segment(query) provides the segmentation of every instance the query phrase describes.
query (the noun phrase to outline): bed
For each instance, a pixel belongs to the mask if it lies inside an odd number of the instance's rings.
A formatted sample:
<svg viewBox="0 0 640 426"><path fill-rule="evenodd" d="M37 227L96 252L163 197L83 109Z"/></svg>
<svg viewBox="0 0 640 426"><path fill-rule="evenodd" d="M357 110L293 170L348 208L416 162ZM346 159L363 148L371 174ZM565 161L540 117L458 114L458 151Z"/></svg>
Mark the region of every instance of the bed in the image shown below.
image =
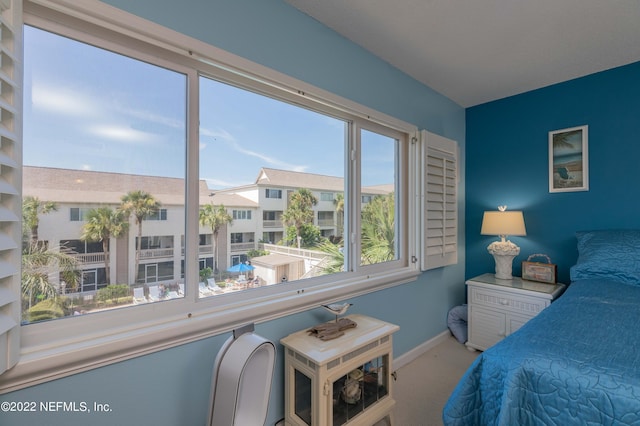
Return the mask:
<svg viewBox="0 0 640 426"><path fill-rule="evenodd" d="M571 269L571 284L560 298L514 333L481 354L466 372L450 397L443 411L444 425L640 425L640 230L578 232L578 261Z"/></svg>

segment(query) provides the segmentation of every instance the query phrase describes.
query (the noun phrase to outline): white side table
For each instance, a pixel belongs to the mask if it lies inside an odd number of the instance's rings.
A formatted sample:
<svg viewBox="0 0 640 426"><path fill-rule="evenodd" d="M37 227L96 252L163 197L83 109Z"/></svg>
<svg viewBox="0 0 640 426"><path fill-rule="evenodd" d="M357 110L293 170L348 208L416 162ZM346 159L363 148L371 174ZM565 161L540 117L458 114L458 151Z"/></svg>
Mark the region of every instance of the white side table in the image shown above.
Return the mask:
<svg viewBox="0 0 640 426"><path fill-rule="evenodd" d="M516 277L510 280L497 279L494 274L488 273L470 279L466 282L468 294L468 340L466 344L470 350L484 350L488 348L514 332L548 306L565 291L566 285L560 283L552 284L529 281Z"/></svg>
<svg viewBox="0 0 640 426"><path fill-rule="evenodd" d="M392 334L398 330L399 326L362 315L350 315L349 318L357 323L356 328L346 330L344 335L333 340L323 341L302 330L283 338L281 342L285 348L285 425L290 426L298 426L359 425L370 426L382 418L390 416L394 404L391 375L392 369Z"/></svg>

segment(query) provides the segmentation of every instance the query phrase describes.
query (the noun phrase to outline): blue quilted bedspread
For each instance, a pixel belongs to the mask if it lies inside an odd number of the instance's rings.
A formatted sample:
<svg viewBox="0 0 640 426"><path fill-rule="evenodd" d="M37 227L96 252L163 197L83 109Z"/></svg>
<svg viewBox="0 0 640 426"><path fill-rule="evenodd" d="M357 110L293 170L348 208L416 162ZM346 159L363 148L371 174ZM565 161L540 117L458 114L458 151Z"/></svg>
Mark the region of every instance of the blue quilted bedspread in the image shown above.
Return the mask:
<svg viewBox="0 0 640 426"><path fill-rule="evenodd" d="M573 283L559 299L513 334L480 355L462 378L444 408L443 417L444 425L582 425L640 425L640 286L605 280L586 280Z"/></svg>

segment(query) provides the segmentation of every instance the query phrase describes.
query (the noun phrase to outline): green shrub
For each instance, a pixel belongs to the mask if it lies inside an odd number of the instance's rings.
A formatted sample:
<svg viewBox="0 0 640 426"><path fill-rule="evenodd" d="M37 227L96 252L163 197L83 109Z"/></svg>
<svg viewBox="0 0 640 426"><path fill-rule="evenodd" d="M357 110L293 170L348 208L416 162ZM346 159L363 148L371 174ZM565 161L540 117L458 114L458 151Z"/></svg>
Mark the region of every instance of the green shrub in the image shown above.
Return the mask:
<svg viewBox="0 0 640 426"><path fill-rule="evenodd" d="M28 311L28 322L34 322L65 317L63 305L64 305L64 301L61 297L57 299L46 299L31 307Z"/></svg>
<svg viewBox="0 0 640 426"><path fill-rule="evenodd" d="M252 249L247 252L247 255L249 259L256 257L264 256L269 254L269 251L261 249Z"/></svg>
<svg viewBox="0 0 640 426"><path fill-rule="evenodd" d="M207 280L211 277L213 272L212 268L208 267L205 267L199 271L199 274L200 282L207 283Z"/></svg>
<svg viewBox="0 0 640 426"><path fill-rule="evenodd" d="M129 296L131 295L131 291L130 287L126 284L111 284L106 287L99 290L96 295L96 300L100 302L106 302L111 300Z"/></svg>

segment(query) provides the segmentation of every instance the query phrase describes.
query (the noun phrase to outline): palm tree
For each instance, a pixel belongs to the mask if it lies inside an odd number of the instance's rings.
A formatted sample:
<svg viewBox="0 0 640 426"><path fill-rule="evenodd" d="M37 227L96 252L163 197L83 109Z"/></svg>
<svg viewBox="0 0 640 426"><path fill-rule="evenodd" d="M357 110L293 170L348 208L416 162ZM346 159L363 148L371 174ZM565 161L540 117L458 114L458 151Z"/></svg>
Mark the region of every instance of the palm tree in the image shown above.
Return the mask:
<svg viewBox="0 0 640 426"><path fill-rule="evenodd" d="M158 211L160 204L151 194L141 190L133 190L135 191L130 191L121 198L121 204L120 209L127 217L131 215L135 216L135 223L138 228L137 244L135 258L135 272L134 283L138 280L141 247L142 243L142 223L144 218Z"/></svg>
<svg viewBox="0 0 640 426"><path fill-rule="evenodd" d="M314 217L313 207L317 204L318 200L309 189L304 188L300 188L290 196L289 205L286 211L283 213L282 218L286 225L294 227L296 232L296 237L298 248L300 248L300 242L302 234L302 228L304 224L313 223L313 215Z"/></svg>
<svg viewBox="0 0 640 426"><path fill-rule="evenodd" d="M344 256L343 247L325 240L317 247L324 252L328 254L321 263L322 273L325 274L332 274L342 272L344 271Z"/></svg>
<svg viewBox="0 0 640 426"><path fill-rule="evenodd" d="M338 236L342 238L344 231L344 193L338 193L333 201L337 215L337 226Z"/></svg>
<svg viewBox="0 0 640 426"><path fill-rule="evenodd" d="M232 216L227 211L223 204L217 206L212 203L200 207L199 216L199 222L201 226L206 226L211 228L213 236L213 246L214 268L214 272L218 272L218 238L221 227L227 224L231 224L233 220Z"/></svg>
<svg viewBox="0 0 640 426"><path fill-rule="evenodd" d="M110 276L110 260L109 241L111 237L117 238L124 234L128 229L129 224L126 220L122 211L114 210L109 207L101 207L87 211L86 218L86 222L82 229L82 233L80 239L83 241L98 242L102 242L104 256L106 280L108 285L111 283Z"/></svg>
<svg viewBox="0 0 640 426"><path fill-rule="evenodd" d="M59 248L55 250L38 244L29 246L23 251L22 258L21 290L23 299L28 301L28 308L30 308L33 301L38 297L42 297L46 299L52 299L57 302L59 297L58 289L52 282L51 277L59 273L70 288L76 288L79 282L79 274L77 269L78 263L76 258L68 254L64 248Z"/></svg>
<svg viewBox="0 0 640 426"><path fill-rule="evenodd" d="M47 201L40 201L37 197L31 196L24 196L22 206L23 228L30 233L31 239L31 245L36 245L38 242L38 237L39 215L43 214L47 214L53 211L57 211L57 205L55 202Z"/></svg>
<svg viewBox="0 0 640 426"><path fill-rule="evenodd" d="M575 148L569 141L569 140L582 132L582 130L575 130L566 132L558 133L553 135L553 149L564 148Z"/></svg>
<svg viewBox="0 0 640 426"><path fill-rule="evenodd" d="M394 192L384 196L377 196L362 210L361 261L363 265L384 262L395 259L395 209ZM340 245L334 244L328 241L324 241L317 247L328 255L322 263L322 270L324 274L331 274L344 271L344 248Z"/></svg>
<svg viewBox="0 0 640 426"><path fill-rule="evenodd" d="M379 263L395 259L395 207L394 192L384 196L377 196L369 203L365 207L362 212L362 236L361 240L362 244L362 264L370 264Z"/></svg>

